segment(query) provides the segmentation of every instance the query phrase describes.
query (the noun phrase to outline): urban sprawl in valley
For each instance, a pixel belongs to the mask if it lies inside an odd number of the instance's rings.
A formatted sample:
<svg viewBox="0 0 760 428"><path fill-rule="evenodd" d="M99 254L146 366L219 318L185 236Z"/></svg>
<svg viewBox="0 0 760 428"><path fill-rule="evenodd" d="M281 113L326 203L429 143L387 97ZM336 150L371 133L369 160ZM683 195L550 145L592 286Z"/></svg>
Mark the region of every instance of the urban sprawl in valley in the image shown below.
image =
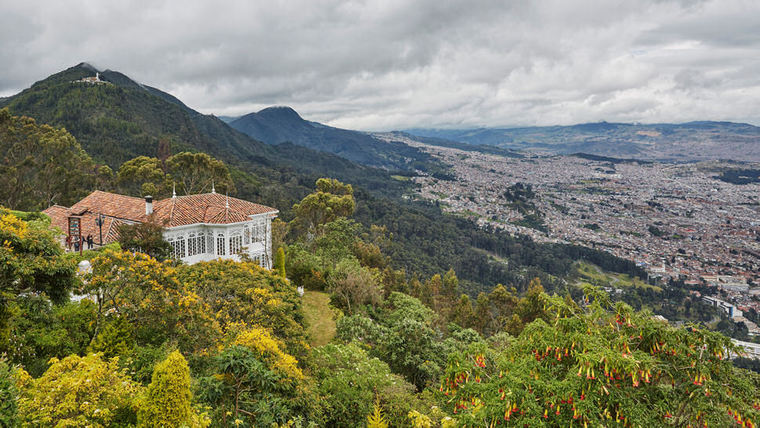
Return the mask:
<svg viewBox="0 0 760 428"><path fill-rule="evenodd" d="M678 164L613 160L580 156L543 155L524 153L511 157L429 145L394 134L378 134L381 138L403 142L422 149L452 166L454 179L448 180L422 174L414 179L420 186L412 197L438 202L444 211L472 217L480 224L502 228L516 234L525 234L540 242L572 243L602 249L640 264L653 277L661 279L682 278L688 283L720 286L729 300L741 307L760 307L751 297L760 290L750 286L760 284L760 183L739 185L717 180L718 170L736 165L708 162ZM524 222L527 212L504 195L516 188L528 189L534 194L526 203L535 210L534 220L541 222L538 226Z"/></svg>

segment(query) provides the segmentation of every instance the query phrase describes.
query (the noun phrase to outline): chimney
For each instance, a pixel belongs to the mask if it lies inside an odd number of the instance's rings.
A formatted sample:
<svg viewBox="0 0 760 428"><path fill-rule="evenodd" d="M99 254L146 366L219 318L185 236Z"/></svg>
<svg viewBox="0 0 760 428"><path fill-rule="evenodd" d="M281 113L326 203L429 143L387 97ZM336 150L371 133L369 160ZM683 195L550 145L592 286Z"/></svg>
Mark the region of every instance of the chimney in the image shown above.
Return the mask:
<svg viewBox="0 0 760 428"><path fill-rule="evenodd" d="M149 196L145 196L145 213L147 217L153 213L153 200L152 196L148 195Z"/></svg>

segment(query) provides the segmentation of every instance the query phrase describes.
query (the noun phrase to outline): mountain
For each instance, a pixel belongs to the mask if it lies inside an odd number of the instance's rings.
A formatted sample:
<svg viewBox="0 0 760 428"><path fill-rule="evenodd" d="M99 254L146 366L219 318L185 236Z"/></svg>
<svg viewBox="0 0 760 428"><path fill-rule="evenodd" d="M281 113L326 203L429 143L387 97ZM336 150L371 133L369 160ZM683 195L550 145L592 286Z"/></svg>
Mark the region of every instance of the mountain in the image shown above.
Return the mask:
<svg viewBox="0 0 760 428"><path fill-rule="evenodd" d="M276 144L287 142L317 150L332 153L361 164L390 170L409 171L421 170L432 174L446 168L427 153L398 141L387 141L362 132L331 127L320 123L305 120L291 107L278 106L264 109L258 112L247 114L231 122L230 126L256 139L269 144Z"/></svg>
<svg viewBox="0 0 760 428"><path fill-rule="evenodd" d="M231 129L219 119L196 112L171 95L154 88L142 85L118 72L107 70L100 73L101 83L79 83L75 81L95 75L98 71L88 64L82 63L35 83L22 92L3 101L1 106L7 106L13 114L30 116L44 123L64 127L77 138L83 148L95 158L102 160L114 168L130 158L140 155L156 156L160 145L171 146L173 150L194 149L211 153L226 152L247 158L266 158L271 155L271 147L251 139Z"/></svg>
<svg viewBox="0 0 760 428"><path fill-rule="evenodd" d="M82 63L35 83L29 88L0 102L0 108L7 107L12 114L29 116L41 123L66 128L92 157L95 162L117 168L126 160L139 156L159 157L185 150L205 152L228 163L237 191L235 196L278 208L283 219L290 220L292 205L312 191L317 177L332 177L354 185L357 204L355 219L368 228L373 224L385 226L393 238L387 250L395 264L394 268L427 276L454 268L468 291L474 296L498 283L524 288L533 276L541 276L547 285L557 277L569 274L574 260L598 258L598 265L628 272L634 266L609 254L581 247L538 244L525 237L513 237L502 231L481 229L471 220L443 215L438 206L405 201L401 196L411 190L413 183L409 180L399 180L386 170L359 164L346 158L293 143L266 144L235 130L216 117L200 114L170 94L139 83L116 71L99 71L91 65ZM293 111L275 109L259 116L263 123L280 122L268 129L284 133L314 133L314 129L330 129L329 135L350 135L341 141L349 148L345 152L365 156L378 162L382 159L397 160L396 164L413 166L419 159L402 162L401 141L384 143L378 139L353 131L338 130L303 120ZM94 78L98 72L101 82L81 82L86 78ZM421 166L446 168L436 164L426 165Z"/></svg>
<svg viewBox="0 0 760 428"><path fill-rule="evenodd" d="M331 176L376 190L401 194L404 184L390 178L387 172L358 165L338 156L292 145L270 146L235 130L214 116L202 114L190 108L174 96L155 88L137 82L120 72L110 70L100 71L85 62L40 80L20 93L0 101L0 107L7 107L12 114L34 117L38 122L66 128L95 160L116 169L125 161L137 156L159 157L185 150L205 152L226 162L236 169L257 176L246 178L251 193L243 196L255 197L271 204L288 207L293 204L293 196L307 193L316 178L329 172ZM296 188L285 190L277 183L283 180L291 180L291 176L298 176ZM95 77L98 72L102 83L82 83L77 80Z"/></svg>
<svg viewBox="0 0 760 428"><path fill-rule="evenodd" d="M472 144L489 145L516 150L526 150L561 154L582 153L605 156L667 161L694 161L720 159L743 161L760 161L760 127L741 123L704 121L678 124L637 124L601 122L564 126L508 128L452 129L414 129L406 131L415 136L439 138Z"/></svg>

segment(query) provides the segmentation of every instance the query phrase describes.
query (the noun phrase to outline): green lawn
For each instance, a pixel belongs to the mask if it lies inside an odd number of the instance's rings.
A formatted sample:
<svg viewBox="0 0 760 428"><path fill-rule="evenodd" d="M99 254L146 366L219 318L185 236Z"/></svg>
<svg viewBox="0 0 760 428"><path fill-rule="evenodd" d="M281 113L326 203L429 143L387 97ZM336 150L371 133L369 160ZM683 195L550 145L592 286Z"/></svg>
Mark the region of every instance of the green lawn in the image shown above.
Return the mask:
<svg viewBox="0 0 760 428"><path fill-rule="evenodd" d="M660 287L650 285L636 277L632 278L626 274L620 274L602 271L599 267L589 263L581 262L577 264L577 271L580 277L580 281L586 282L600 286L609 286L615 288L638 287L651 288L660 291Z"/></svg>
<svg viewBox="0 0 760 428"><path fill-rule="evenodd" d="M315 291L305 291L303 298L303 308L305 313L305 317L309 325L308 332L311 346L316 347L324 345L330 342L335 335L336 327L333 310L329 305L330 298L327 293Z"/></svg>

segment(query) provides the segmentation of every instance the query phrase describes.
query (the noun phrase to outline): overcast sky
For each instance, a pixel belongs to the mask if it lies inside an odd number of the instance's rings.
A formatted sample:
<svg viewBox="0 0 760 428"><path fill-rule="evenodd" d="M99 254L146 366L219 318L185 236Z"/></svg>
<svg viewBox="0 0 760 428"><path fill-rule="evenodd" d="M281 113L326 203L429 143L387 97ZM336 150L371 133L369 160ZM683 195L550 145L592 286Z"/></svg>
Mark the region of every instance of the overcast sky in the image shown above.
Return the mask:
<svg viewBox="0 0 760 428"><path fill-rule="evenodd" d="M146 1L0 1L0 96L10 95L51 74L86 60L100 69L118 70L138 81L170 92L198 111L220 115L239 115L273 105L291 105L305 118L352 129L383 130L417 127L453 127L569 124L594 121L682 122L692 120L730 120L760 124L760 0L687 1L609 0L506 1L390 0L364 1Z"/></svg>

